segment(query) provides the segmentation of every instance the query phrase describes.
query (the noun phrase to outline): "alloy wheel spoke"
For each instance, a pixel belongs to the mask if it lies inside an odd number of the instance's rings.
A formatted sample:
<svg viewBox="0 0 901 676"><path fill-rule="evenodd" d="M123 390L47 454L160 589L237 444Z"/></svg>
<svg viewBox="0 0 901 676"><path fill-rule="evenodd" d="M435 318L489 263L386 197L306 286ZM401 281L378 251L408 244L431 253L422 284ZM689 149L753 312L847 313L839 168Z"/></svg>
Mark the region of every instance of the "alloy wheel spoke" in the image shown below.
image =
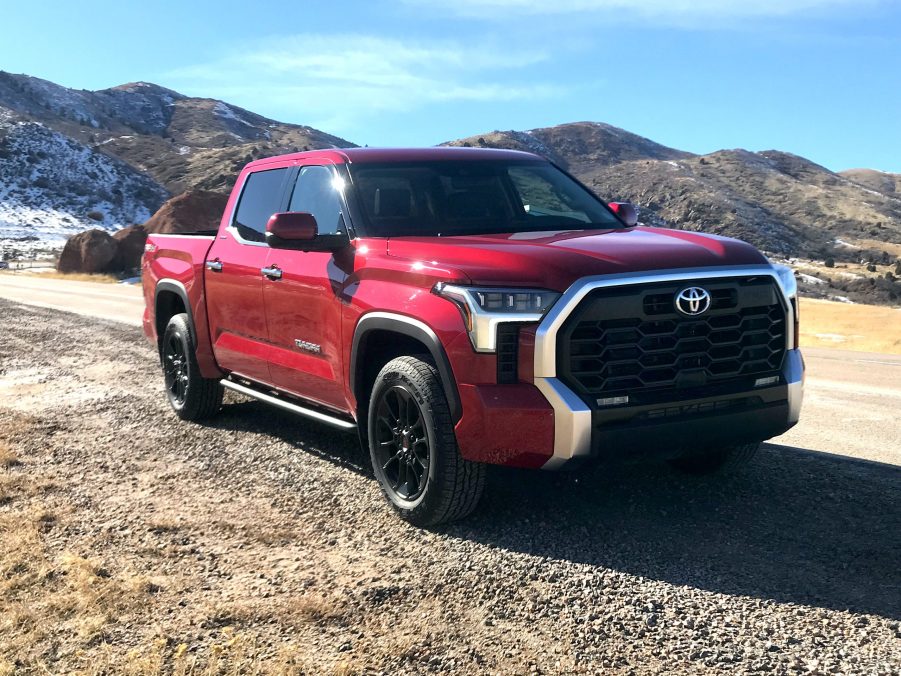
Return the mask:
<svg viewBox="0 0 901 676"><path fill-rule="evenodd" d="M396 385L384 391L376 405L375 433L373 447L378 469L380 467L384 485L397 497L404 500L415 500L421 495L427 481L430 453L427 433L421 409L413 394L402 386Z"/></svg>

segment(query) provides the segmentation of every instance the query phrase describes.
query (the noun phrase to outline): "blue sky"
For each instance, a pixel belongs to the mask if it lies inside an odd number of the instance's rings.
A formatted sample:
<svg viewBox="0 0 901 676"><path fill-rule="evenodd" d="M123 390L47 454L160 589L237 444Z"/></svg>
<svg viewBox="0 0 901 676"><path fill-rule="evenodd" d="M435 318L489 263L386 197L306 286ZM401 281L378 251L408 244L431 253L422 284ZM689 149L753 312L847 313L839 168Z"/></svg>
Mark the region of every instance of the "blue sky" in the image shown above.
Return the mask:
<svg viewBox="0 0 901 676"><path fill-rule="evenodd" d="M230 1L28 3L4 1L1 13L0 69L42 77L75 88L96 89L136 80L152 81L190 95L220 98L279 120L311 125L363 145L426 145L497 129L526 129L579 120L604 121L678 148L704 154L720 148L777 149L798 153L835 170L863 166L901 173L901 1L885 0L413 0L234 2Z"/></svg>

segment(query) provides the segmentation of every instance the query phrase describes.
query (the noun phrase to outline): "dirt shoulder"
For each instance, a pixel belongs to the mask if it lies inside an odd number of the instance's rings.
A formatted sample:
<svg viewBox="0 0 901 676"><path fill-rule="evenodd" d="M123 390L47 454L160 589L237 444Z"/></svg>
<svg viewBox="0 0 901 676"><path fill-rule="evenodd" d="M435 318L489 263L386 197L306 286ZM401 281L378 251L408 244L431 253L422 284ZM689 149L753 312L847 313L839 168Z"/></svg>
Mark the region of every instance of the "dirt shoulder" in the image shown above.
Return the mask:
<svg viewBox="0 0 901 676"><path fill-rule="evenodd" d="M841 303L802 297L800 309L801 327L801 345L818 347L889 354L901 354L901 307L891 307Z"/></svg>
<svg viewBox="0 0 901 676"><path fill-rule="evenodd" d="M237 398L228 400L221 415L208 427L180 422L166 408L157 366L138 329L0 301L0 536L0 673L404 673L791 672L892 673L901 665L901 596L897 571L901 553L901 469L887 465L805 453L773 445L746 472L727 479L689 480L657 465L556 474L493 471L485 501L473 519L431 533L403 525L386 508L353 438Z"/></svg>

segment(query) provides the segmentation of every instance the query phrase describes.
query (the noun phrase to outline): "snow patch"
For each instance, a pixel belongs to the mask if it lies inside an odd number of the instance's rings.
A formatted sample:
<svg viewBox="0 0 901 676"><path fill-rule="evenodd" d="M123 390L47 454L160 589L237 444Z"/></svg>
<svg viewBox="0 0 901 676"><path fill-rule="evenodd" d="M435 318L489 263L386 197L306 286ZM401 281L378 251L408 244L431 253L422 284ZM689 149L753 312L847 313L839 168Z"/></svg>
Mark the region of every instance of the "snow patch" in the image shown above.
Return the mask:
<svg viewBox="0 0 901 676"><path fill-rule="evenodd" d="M121 161L107 156L67 136L50 130L38 123L25 121L12 122L5 118L0 121L0 131L5 133L5 157L0 158L0 255L32 257L61 248L69 236L91 228L97 228L112 232L131 224L145 222L167 196L162 188Z"/></svg>
<svg viewBox="0 0 901 676"><path fill-rule="evenodd" d="M805 282L809 284L820 285L824 285L828 283L827 281L812 275L802 273L798 273L797 276L800 281Z"/></svg>
<svg viewBox="0 0 901 676"><path fill-rule="evenodd" d="M212 110L214 114L226 120L234 121L249 127L253 127L253 125L245 120L239 115L229 106L223 102L217 102Z"/></svg>

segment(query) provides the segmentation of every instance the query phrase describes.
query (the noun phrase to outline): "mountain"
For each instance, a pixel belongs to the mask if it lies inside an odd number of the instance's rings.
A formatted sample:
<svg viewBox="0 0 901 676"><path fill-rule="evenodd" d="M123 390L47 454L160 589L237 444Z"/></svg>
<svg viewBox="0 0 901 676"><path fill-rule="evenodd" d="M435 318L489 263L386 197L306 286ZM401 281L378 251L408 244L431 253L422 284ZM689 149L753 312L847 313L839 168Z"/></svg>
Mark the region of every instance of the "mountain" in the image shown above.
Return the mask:
<svg viewBox="0 0 901 676"><path fill-rule="evenodd" d="M497 131L448 142L442 145L516 149L536 153L550 159L575 174L580 174L591 171L596 167L643 159L665 160L675 160L693 157L691 153L673 149L619 128L607 124L591 122L578 122L526 131Z"/></svg>
<svg viewBox="0 0 901 676"><path fill-rule="evenodd" d="M154 84L139 82L97 91L73 90L41 79L0 72L0 253L58 249L66 235L95 226L111 232L131 223L144 223L170 196L188 192L165 207L162 219L184 228L185 216L203 212L203 221L215 222L216 214L208 213L230 188L239 169L251 159L305 149L353 146L350 142L310 127L281 123L218 100L190 97ZM451 141L445 145L515 148L535 152L559 164L607 199L633 201L640 207L642 223L744 238L776 257L803 259L809 283L824 293L889 302L901 297L894 264L901 255L901 176L862 168L835 173L804 158L781 151L720 150L703 156L679 150L604 123L577 122L526 131L495 131Z"/></svg>
<svg viewBox="0 0 901 676"><path fill-rule="evenodd" d="M666 147L611 125L583 122L527 131L496 131L445 143L530 150L557 162L606 199L634 201L641 209L643 222L656 225L709 232L745 239L767 251L784 255L856 259L861 256L894 257L894 245L901 245L901 192L896 175L857 169L839 175L802 157L779 151L724 150L701 156Z"/></svg>
<svg viewBox="0 0 901 676"><path fill-rule="evenodd" d="M73 90L39 78L0 72L0 197L0 248L27 251L59 247L64 236L91 226L112 230L146 220L169 196L191 190L229 191L239 169L250 160L270 155L313 148L354 146L351 142L306 126L281 123L218 100L188 97L155 84L137 82L97 91ZM121 190L121 198L111 190Z"/></svg>
<svg viewBox="0 0 901 676"><path fill-rule="evenodd" d="M860 169L851 169L839 172L840 175L849 180L872 190L877 191L890 196L896 196L901 197L901 174L895 174L869 169L862 168Z"/></svg>
<svg viewBox="0 0 901 676"><path fill-rule="evenodd" d="M126 224L145 222L167 196L167 191L150 178L123 161L104 154L63 134L17 115L5 108L0 108L0 254L4 249L9 256L28 255L48 249L61 248L68 236L92 227L116 230Z"/></svg>

